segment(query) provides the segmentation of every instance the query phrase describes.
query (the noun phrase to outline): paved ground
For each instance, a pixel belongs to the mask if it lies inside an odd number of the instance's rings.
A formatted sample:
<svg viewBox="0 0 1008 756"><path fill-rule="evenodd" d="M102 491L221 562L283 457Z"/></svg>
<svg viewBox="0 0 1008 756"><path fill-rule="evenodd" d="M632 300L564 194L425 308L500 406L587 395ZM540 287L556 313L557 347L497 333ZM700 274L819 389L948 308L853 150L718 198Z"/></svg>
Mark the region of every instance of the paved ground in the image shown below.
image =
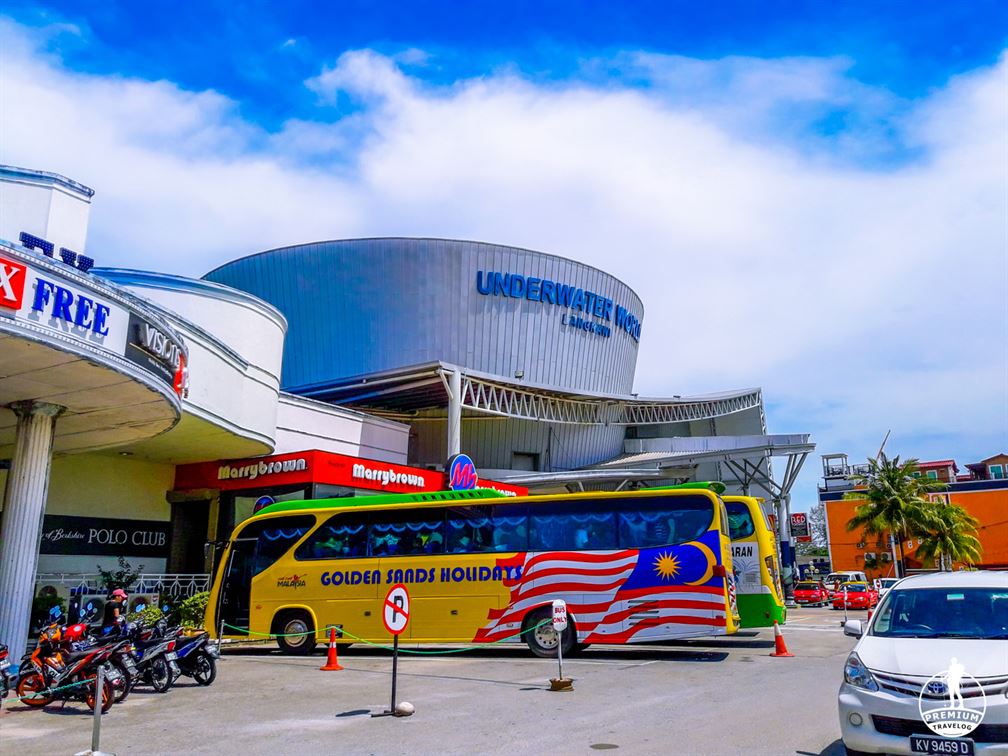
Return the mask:
<svg viewBox="0 0 1008 756"><path fill-rule="evenodd" d="M784 635L795 658L771 658L772 633L766 631L719 640L682 642L657 646L593 647L565 663L565 672L575 680L573 693L549 693L547 680L556 674L556 662L534 659L520 646L438 657L401 656L398 699L413 702L418 710L412 718L372 718L366 715L389 706L391 658L383 653L357 647L340 654L344 672L319 672L322 650L307 658L288 657L266 647L226 650L215 685L201 689L185 677L165 696L139 689L103 718L101 750L121 754L198 753L233 754L339 753L356 754L586 753L618 749L625 753L842 755L836 711L836 695L845 658L854 642L839 631L841 613L824 608L793 611ZM15 703L0 714L0 752L11 754L72 754L90 747L91 717L81 703L33 711Z"/></svg>

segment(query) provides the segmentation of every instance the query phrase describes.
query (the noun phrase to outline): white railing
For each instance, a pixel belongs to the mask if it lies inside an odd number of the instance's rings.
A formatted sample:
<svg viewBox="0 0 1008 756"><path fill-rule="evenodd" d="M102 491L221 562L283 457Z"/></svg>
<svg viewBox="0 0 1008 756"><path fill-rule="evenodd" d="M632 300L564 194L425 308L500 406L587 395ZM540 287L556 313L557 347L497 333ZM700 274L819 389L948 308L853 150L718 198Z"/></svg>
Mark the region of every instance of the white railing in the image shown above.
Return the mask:
<svg viewBox="0 0 1008 756"><path fill-rule="evenodd" d="M171 596L177 599L187 597L210 589L212 575L204 573L143 573L126 589L131 593L157 593ZM96 594L105 593L100 573L39 573L36 577L36 593L41 586L54 585L65 587L74 593L87 594Z"/></svg>

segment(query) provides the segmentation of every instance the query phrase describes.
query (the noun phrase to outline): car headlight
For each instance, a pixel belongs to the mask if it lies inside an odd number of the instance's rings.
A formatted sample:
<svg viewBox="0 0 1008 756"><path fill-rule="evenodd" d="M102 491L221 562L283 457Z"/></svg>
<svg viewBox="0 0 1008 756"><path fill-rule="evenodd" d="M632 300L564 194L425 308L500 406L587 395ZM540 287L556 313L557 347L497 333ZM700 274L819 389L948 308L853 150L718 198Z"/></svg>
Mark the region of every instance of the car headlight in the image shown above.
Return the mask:
<svg viewBox="0 0 1008 756"><path fill-rule="evenodd" d="M852 653L847 660L844 669L844 678L847 683L857 687L871 691L876 691L880 688L869 671L863 664L856 653Z"/></svg>

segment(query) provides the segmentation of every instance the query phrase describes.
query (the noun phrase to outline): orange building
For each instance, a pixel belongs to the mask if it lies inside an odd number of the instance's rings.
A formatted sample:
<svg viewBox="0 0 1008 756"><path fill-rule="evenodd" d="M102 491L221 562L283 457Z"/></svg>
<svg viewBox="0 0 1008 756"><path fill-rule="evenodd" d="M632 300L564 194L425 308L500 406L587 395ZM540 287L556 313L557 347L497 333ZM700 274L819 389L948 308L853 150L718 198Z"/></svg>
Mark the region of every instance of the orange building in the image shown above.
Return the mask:
<svg viewBox="0 0 1008 756"><path fill-rule="evenodd" d="M920 463L917 474L947 483L947 488L934 496L945 497L979 520L978 535L982 548L981 561L976 566L982 569L1008 569L1008 455L1002 453L976 463L966 465L967 473L961 473L953 460ZM846 494L856 490L850 476L864 471L866 465L848 465L846 454L823 455L823 481L819 488L819 501L824 505L830 558L832 570L863 570L871 578L895 575L888 535L868 536L862 530L848 531L847 524L862 501L843 499ZM937 566L917 558L915 553L920 541L912 537L903 544L908 570L934 570Z"/></svg>

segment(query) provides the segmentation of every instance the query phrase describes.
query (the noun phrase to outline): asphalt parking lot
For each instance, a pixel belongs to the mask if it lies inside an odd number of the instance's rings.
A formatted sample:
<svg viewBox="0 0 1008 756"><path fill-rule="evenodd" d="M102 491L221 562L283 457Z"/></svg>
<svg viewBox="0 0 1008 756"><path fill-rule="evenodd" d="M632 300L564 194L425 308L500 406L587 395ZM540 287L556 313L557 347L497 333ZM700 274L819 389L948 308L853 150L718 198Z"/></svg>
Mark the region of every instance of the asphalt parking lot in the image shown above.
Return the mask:
<svg viewBox="0 0 1008 756"><path fill-rule="evenodd" d="M417 712L409 718L371 718L369 714L389 707L391 656L383 651L356 646L340 654L344 672L321 672L324 648L305 658L282 656L271 646L226 648L215 684L202 689L184 677L164 696L142 687L103 717L101 749L118 754L209 753L223 754L334 753L364 754L581 753L612 749L630 753L842 755L835 701L845 658L855 641L840 632L841 612L812 608L793 610L783 633L794 658L772 658L772 631L749 632L718 640L685 641L651 646L593 647L565 662L565 672L575 680L573 692L548 692L548 678L556 676L556 662L533 658L523 647L512 645L442 656L401 656L398 699L413 702ZM38 711L7 702L0 716L0 752L24 754L76 753L90 747L92 717L82 704L54 705Z"/></svg>

